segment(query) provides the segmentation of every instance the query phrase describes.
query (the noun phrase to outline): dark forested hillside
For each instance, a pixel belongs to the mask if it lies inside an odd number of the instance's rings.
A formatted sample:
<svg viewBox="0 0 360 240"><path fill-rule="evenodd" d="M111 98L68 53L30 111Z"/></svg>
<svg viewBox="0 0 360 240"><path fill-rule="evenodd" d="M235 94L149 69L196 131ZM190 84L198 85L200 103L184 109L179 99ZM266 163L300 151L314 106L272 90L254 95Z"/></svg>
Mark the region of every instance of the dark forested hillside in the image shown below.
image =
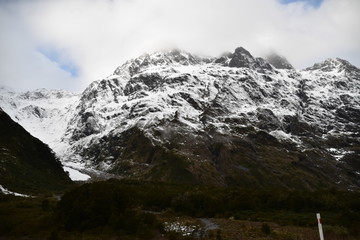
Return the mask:
<svg viewBox="0 0 360 240"><path fill-rule="evenodd" d="M11 191L23 193L33 194L51 191L57 191L73 185L70 179L63 169L61 164L49 147L36 138L30 135L25 129L15 122L0 108L0 185Z"/></svg>

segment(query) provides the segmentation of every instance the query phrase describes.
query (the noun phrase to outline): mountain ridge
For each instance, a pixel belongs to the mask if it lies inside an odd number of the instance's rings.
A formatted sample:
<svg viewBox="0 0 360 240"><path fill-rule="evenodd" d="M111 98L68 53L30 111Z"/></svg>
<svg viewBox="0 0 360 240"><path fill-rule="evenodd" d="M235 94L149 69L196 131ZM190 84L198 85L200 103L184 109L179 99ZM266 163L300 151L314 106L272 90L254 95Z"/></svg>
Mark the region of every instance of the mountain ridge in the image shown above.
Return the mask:
<svg viewBox="0 0 360 240"><path fill-rule="evenodd" d="M359 142L359 69L344 60L334 59L303 70L277 68L262 58L254 58L245 48L237 48L235 52L218 58L203 58L178 50L161 53L145 54L136 59L127 61L106 78L92 83L81 95L73 98L66 111L60 110L68 124L61 128L62 133L52 145L64 162L80 162L84 166L126 177L175 182L190 180L194 183L207 183L226 185L240 185L267 186L270 181L286 188L297 186L305 188L319 188L322 181L326 187L359 188L359 170L356 166ZM290 176L286 169L294 175L308 176L309 180L298 178L290 183L283 183L282 179ZM329 63L335 71L324 71Z"/></svg>

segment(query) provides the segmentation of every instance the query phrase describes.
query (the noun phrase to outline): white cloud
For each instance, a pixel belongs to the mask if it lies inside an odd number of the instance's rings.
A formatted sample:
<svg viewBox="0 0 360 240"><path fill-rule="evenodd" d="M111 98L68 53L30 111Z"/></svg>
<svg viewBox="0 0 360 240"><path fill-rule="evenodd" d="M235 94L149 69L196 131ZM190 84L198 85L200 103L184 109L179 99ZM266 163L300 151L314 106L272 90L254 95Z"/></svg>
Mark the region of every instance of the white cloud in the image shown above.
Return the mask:
<svg viewBox="0 0 360 240"><path fill-rule="evenodd" d="M233 51L236 46L244 46L257 57L272 48L285 56L297 67L302 68L329 57L342 57L349 60L355 65L360 66L360 17L360 0L325 0L320 8L315 8L300 2L282 5L276 0L112 0L47 0L23 1L5 4L6 13L18 19L17 26L22 26L27 30L14 33L15 23L9 22L1 25L1 31L23 39L32 38L33 42L27 46L21 41L17 42L6 41L10 53L20 53L17 49L20 45L26 49L27 55L23 54L7 64L10 72L6 73L15 79L22 75L14 72L20 67L15 63L35 58L34 62L28 66L36 71L36 64L44 64L39 73L32 71L33 76L41 78L44 85L48 74L54 77L47 85L58 83L59 87L64 82L75 90L77 86L68 84L73 79L62 70L55 63L36 55L36 46L51 46L56 49L62 49L63 61L69 61L79 67L78 86L85 87L89 82L109 75L119 65L130 58L136 57L142 53L155 51L162 48L177 47L193 52L211 55L218 55L225 51ZM5 71L2 67L0 73L2 80Z"/></svg>
<svg viewBox="0 0 360 240"><path fill-rule="evenodd" d="M12 16L0 8L0 58L1 62L0 67L0 85L10 86L15 89L23 91L42 87L49 88L77 89L78 81L72 78L69 73L60 69L57 63L51 61L37 51L37 45L31 35L14 16Z"/></svg>

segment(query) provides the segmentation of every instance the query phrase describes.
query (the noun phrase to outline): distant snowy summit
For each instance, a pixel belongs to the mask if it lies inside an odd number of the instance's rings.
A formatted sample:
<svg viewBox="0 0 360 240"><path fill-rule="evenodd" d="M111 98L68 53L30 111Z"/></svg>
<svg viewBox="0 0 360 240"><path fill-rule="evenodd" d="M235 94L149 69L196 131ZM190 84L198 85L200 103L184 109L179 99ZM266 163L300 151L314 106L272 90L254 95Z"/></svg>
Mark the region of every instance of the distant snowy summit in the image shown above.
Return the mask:
<svg viewBox="0 0 360 240"><path fill-rule="evenodd" d="M348 75L355 78L359 76L359 69L347 61L339 58L334 58L336 59L328 59L323 62L314 64L312 67L306 68L307 71L317 71L328 72L341 73L343 72ZM359 80L359 78L356 79Z"/></svg>
<svg viewBox="0 0 360 240"><path fill-rule="evenodd" d="M268 55L267 55L265 59L272 65L276 68L279 69L294 69L294 68L284 56L281 56L274 52L273 52Z"/></svg>
<svg viewBox="0 0 360 240"><path fill-rule="evenodd" d="M261 187L276 186L288 188L298 187L316 189L322 187L359 188L360 170L355 162L359 155L360 109L360 70L343 59L329 59L303 70L297 70L282 56L271 54L264 59L252 56L246 49L239 47L233 52L217 57L202 57L180 50L175 50L151 53L127 61L106 78L93 82L79 95L41 90L32 93L22 94L1 90L0 106L31 133L50 145L63 162L74 163L78 166L123 177L181 183L194 183Z"/></svg>

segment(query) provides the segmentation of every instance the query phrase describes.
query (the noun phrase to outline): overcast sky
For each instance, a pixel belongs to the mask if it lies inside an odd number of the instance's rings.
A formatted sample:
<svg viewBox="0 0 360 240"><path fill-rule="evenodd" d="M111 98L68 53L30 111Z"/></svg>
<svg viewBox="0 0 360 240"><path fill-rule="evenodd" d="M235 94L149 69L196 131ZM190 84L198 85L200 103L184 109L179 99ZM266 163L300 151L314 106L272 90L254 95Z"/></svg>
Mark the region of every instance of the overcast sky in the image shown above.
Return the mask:
<svg viewBox="0 0 360 240"><path fill-rule="evenodd" d="M303 68L330 57L341 57L360 68L360 0L0 0L0 85L6 85L20 91L36 89L41 87L63 89L80 92L92 81L106 77L125 61L145 53L174 47L198 54L217 56L226 51L232 51L239 46L243 46L255 56L262 56L268 51L273 50L286 57L297 68Z"/></svg>

